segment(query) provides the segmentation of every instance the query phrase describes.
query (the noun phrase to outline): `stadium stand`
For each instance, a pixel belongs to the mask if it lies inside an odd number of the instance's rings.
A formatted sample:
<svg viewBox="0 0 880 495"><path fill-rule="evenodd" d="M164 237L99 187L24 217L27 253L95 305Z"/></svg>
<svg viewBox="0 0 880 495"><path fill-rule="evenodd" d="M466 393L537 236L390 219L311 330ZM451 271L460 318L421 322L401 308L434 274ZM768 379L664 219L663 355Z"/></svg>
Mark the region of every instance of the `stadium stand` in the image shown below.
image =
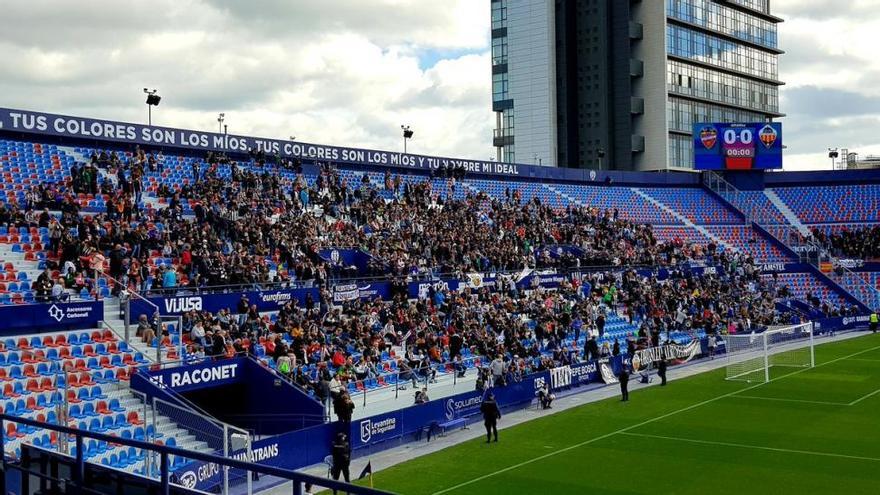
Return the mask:
<svg viewBox="0 0 880 495"><path fill-rule="evenodd" d="M466 375L484 386L495 380L483 371L501 355L505 381L581 360L632 353L636 348L668 341L685 343L713 332L742 332L809 318L854 315L861 309L819 272L765 273L761 265L796 263L796 256L747 222L746 216L711 192L696 186L657 187L473 177L457 170L426 173L366 170L275 159L257 154L235 159L212 153L204 157L145 150L62 145L0 139L0 188L6 199L0 206L0 304L19 305L75 299L106 299L106 325L122 328L122 320L114 316L119 295L169 296L251 289L315 287L320 297L289 301L277 312L261 312L254 306L217 312L183 311L178 324L142 317L129 343L109 329L14 336L3 342L0 366L4 412L58 424L50 406L66 398L72 427L137 439L149 437L138 398L125 386L134 366L151 364L157 352L163 361L191 362L250 355L336 409L347 395L385 392ZM853 248L876 236L873 226L872 205L880 186L839 186L831 194L806 187L780 187L773 190L806 225L820 228L814 235L842 254L871 258L875 250ZM333 300L333 286L354 280L432 281L441 276L464 280L474 274L492 275L494 286L433 287L414 300L395 293L390 298ZM143 452L96 443L87 445L87 460L136 473ZM208 450L207 443L169 417L159 417L160 429L187 449ZM8 451L26 443L54 449L58 439L37 429L7 430ZM321 251L354 248L369 261L347 272ZM846 274L841 283L876 306L877 296L862 292L857 281L877 286L876 273ZM564 279L552 288L516 285L520 277L538 275L544 269ZM789 220L763 192L744 193L772 213L772 222L782 226ZM811 201L863 200L865 207L808 209Z"/></svg>
<svg viewBox="0 0 880 495"><path fill-rule="evenodd" d="M875 309L880 308L880 273L876 272L850 272L844 274L842 278L843 285L850 291L856 294L859 299L867 304L870 308Z"/></svg>
<svg viewBox="0 0 880 495"><path fill-rule="evenodd" d="M640 188L643 192L678 212L697 225L737 224L742 223L743 219L705 190L693 188Z"/></svg>
<svg viewBox="0 0 880 495"><path fill-rule="evenodd" d="M127 383L134 368L149 361L141 354L133 351L110 330L95 329L91 331L76 331L5 338L0 356L0 378L3 384L0 406L5 414L32 419L42 422L127 438L142 440L146 438L148 428L162 431L165 438L175 439L176 445L193 450L204 450L206 445L165 417L143 418L143 402L128 389ZM141 464L135 461L143 459L143 453L106 443L91 441L83 453L87 461L141 474ZM20 427L8 422L4 433L6 451L20 454L22 444L26 443L53 450L58 448L58 436L36 427ZM68 404L67 421L59 418L56 405ZM66 391L66 399L61 395Z"/></svg>
<svg viewBox="0 0 880 495"><path fill-rule="evenodd" d="M878 222L878 211L880 211L880 185L874 184L858 184L856 185L834 185L822 187L780 187L772 189L791 209L805 224L841 223L873 223Z"/></svg>
<svg viewBox="0 0 880 495"><path fill-rule="evenodd" d="M737 249L747 253L753 257L756 261L764 263L771 262L782 262L791 261L791 257L785 254L782 249L757 233L751 226L745 225L723 225L719 226L706 226L708 232L730 245L736 246Z"/></svg>

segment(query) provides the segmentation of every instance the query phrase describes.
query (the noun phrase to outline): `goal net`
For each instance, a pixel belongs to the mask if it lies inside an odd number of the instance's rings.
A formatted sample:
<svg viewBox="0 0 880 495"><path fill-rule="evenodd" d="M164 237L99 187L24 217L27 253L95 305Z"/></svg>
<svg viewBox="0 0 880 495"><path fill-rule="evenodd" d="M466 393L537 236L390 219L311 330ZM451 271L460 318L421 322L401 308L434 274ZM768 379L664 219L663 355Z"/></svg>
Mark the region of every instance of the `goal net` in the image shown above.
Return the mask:
<svg viewBox="0 0 880 495"><path fill-rule="evenodd" d="M737 380L751 382L766 382L770 380L770 367L811 367L815 366L814 353L813 328L812 322L767 330L761 333L739 334L732 334L724 337L728 363L726 368L728 380Z"/></svg>

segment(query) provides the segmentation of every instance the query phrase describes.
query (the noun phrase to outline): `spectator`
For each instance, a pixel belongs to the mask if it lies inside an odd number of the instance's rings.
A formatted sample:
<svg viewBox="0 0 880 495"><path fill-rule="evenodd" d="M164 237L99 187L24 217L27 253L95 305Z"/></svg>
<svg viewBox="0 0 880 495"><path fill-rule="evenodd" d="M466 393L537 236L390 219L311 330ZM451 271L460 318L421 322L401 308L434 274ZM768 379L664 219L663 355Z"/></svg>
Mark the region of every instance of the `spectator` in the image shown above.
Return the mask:
<svg viewBox="0 0 880 495"><path fill-rule="evenodd" d="M200 319L194 323L190 332L190 337L193 341L198 343L202 347L207 347L206 338L206 332Z"/></svg>
<svg viewBox="0 0 880 495"><path fill-rule="evenodd" d="M35 293L36 299L41 302L44 302L50 298L50 293L53 289L53 281L50 270L47 267L37 278L32 287Z"/></svg>
<svg viewBox="0 0 880 495"><path fill-rule="evenodd" d="M67 298L64 283L64 279L59 277L55 282L51 289L51 301L56 302L61 302Z"/></svg>
<svg viewBox="0 0 880 495"><path fill-rule="evenodd" d="M490 363L489 370L491 374L493 386L499 387L505 385L504 380L505 365L501 354L498 354L496 358Z"/></svg>
<svg viewBox="0 0 880 495"><path fill-rule="evenodd" d="M539 399L540 404L542 409L550 409L552 403L555 399L555 395L550 392L549 385L545 382L541 388L536 393L536 395Z"/></svg>
<svg viewBox="0 0 880 495"><path fill-rule="evenodd" d="M398 369L398 383L402 385L401 382L412 381L412 387L416 388L417 384L417 380L415 374L407 363L403 359L399 359L397 363ZM400 386L401 389L405 389L405 386Z"/></svg>
<svg viewBox="0 0 880 495"><path fill-rule="evenodd" d="M339 421L344 425L350 424L355 406L351 398L347 392L343 391L334 402L334 411Z"/></svg>
<svg viewBox="0 0 880 495"><path fill-rule="evenodd" d="M172 294L178 285L177 274L173 267L169 266L163 267L162 280L162 286L165 291Z"/></svg>
<svg viewBox="0 0 880 495"><path fill-rule="evenodd" d="M156 336L155 332L146 315L140 315L138 319L138 324L136 328L136 336L140 337L142 341L150 345Z"/></svg>
<svg viewBox="0 0 880 495"><path fill-rule="evenodd" d="M247 318L250 307L249 301L245 294L242 294L237 306L238 318L238 324L243 326Z"/></svg>

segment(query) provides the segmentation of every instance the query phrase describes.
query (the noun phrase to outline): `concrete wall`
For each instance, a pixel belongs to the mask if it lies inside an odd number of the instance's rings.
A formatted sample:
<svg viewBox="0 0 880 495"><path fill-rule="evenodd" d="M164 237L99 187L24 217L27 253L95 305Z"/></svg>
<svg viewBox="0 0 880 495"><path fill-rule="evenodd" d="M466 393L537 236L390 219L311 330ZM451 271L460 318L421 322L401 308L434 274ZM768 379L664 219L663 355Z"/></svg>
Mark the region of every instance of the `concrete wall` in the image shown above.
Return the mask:
<svg viewBox="0 0 880 495"><path fill-rule="evenodd" d="M666 170L668 162L668 137L666 75L666 18L664 1L644 1L633 4L632 9L633 20L643 25L643 40L633 43L633 57L644 61L644 76L633 80L633 91L634 95L645 99L645 111L643 115L634 118L633 134L645 136L645 152L635 154L634 166L635 170Z"/></svg>

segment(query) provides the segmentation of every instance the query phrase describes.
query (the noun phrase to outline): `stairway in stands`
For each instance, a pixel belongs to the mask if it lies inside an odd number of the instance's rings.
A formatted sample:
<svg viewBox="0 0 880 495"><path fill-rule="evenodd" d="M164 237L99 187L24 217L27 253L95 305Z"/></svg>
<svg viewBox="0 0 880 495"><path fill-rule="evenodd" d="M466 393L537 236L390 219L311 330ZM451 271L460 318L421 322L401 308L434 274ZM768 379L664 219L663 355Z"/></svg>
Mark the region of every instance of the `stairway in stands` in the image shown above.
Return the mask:
<svg viewBox="0 0 880 495"><path fill-rule="evenodd" d="M91 148L79 148L63 146L57 146L57 150L65 155L73 158L78 163L87 163L91 161ZM153 194L144 193L142 197L140 205L143 208L159 208L167 205L161 205L158 198ZM116 178L112 176L106 169L99 169L100 178L103 180L108 180L116 184Z"/></svg>
<svg viewBox="0 0 880 495"><path fill-rule="evenodd" d="M773 190L768 188L761 192L783 216L788 223L797 229L802 235L806 236L811 234L809 228L803 223L786 203Z"/></svg>
<svg viewBox="0 0 880 495"><path fill-rule="evenodd" d="M746 220L754 225L759 226L777 241L798 255L799 261L811 264L815 270L809 274L808 285L816 282L825 293L827 288L837 296L841 292L850 296L860 303L862 310L869 310L876 300L877 290L869 282L844 266L840 266L841 274L822 270L822 261L833 261L831 254L811 239L802 239L800 235L806 227L778 196L774 198L766 194L752 194L740 190L715 172L705 172L703 176L703 185L725 201L729 205L745 216ZM813 256L805 256L804 252L813 252ZM842 297L839 302L844 302Z"/></svg>
<svg viewBox="0 0 880 495"><path fill-rule="evenodd" d="M692 228L707 238L710 239L720 246L730 250L738 249L720 237L715 235L704 227L696 224L684 215L638 188L631 188L632 192L641 197L649 203L666 212L680 222L687 228Z"/></svg>
<svg viewBox="0 0 880 495"><path fill-rule="evenodd" d="M0 379L3 387L0 402L4 413L59 425L63 411L67 407L67 426L114 436L175 445L189 450L208 451L208 445L163 415L153 416L142 400L129 386L132 369L150 363L143 355L131 349L109 329L87 331L73 331L33 335L23 335L3 340L0 355ZM89 439L85 445L85 457L88 462L103 464L130 472L144 473L143 452ZM57 436L43 429L20 426L8 421L5 432L5 449L8 454L20 455L22 443L52 450L61 448ZM183 459L174 459L174 463L182 463Z"/></svg>
<svg viewBox="0 0 880 495"><path fill-rule="evenodd" d="M120 303L118 297L108 297L103 300L104 306L104 321L106 325L122 338L125 339L125 321L120 307ZM129 325L129 345L135 350L140 352L152 361L157 361L157 346L146 342L136 335L136 330L138 322L136 315L132 315ZM171 338L165 339L164 344L160 347L161 351L161 363L169 363L180 360L176 346L172 345L177 343L177 335L173 335L173 341ZM171 330L175 330L172 325Z"/></svg>

